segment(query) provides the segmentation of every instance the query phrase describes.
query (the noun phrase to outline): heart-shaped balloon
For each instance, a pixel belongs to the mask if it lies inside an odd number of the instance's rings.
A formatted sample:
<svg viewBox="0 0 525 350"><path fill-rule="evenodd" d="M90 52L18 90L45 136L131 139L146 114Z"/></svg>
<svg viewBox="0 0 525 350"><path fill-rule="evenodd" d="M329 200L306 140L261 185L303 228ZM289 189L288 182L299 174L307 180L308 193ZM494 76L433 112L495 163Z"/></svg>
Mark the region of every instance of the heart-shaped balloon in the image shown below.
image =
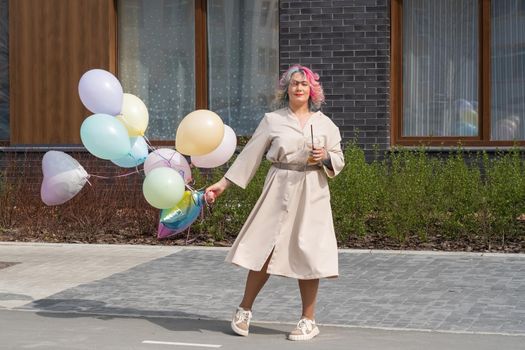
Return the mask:
<svg viewBox="0 0 525 350"><path fill-rule="evenodd" d="M44 176L41 187L41 197L43 202L47 205L58 205L66 202L75 196L84 186L89 176L83 167L73 158L64 152L56 151L48 151L44 156L42 162L42 168Z"/></svg>

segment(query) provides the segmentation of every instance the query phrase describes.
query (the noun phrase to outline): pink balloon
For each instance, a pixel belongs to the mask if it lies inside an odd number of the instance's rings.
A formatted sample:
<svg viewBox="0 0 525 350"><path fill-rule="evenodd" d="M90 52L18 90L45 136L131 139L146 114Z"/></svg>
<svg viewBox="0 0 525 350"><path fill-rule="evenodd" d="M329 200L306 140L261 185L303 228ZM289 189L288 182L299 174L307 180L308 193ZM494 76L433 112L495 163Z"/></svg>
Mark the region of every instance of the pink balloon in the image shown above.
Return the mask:
<svg viewBox="0 0 525 350"><path fill-rule="evenodd" d="M41 188L41 199L47 205L57 205L65 203L76 195L84 186L89 176L82 166L73 158L64 152L54 151L49 151L44 156L42 162L42 167L44 176Z"/></svg>
<svg viewBox="0 0 525 350"><path fill-rule="evenodd" d="M192 179L192 176L190 167L184 156L183 156L178 152L172 149L164 148L160 148L150 153L146 159L144 163L144 171L146 175L152 170L156 168L163 167L169 167L177 171L183 178L185 183L189 183Z"/></svg>
<svg viewBox="0 0 525 350"><path fill-rule="evenodd" d="M202 168L214 168L222 165L230 159L234 153L237 145L237 140L236 135L232 128L224 124L224 135L222 140L220 144L216 149L209 153L204 155L198 156L191 156L191 162L196 166Z"/></svg>

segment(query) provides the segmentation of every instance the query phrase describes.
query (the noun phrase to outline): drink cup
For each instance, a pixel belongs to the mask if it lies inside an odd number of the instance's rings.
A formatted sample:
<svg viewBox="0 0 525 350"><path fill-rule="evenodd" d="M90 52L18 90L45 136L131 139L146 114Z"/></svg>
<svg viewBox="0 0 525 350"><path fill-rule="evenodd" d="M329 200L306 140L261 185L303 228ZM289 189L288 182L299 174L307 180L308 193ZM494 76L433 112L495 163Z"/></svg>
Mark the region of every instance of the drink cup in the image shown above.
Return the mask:
<svg viewBox="0 0 525 350"><path fill-rule="evenodd" d="M322 147L321 143L319 138L315 137L313 139L313 143L311 137L308 137L306 141L306 149L308 152L308 156L307 163L310 164L316 164L317 162L313 159L313 155L312 151L315 149L318 149Z"/></svg>

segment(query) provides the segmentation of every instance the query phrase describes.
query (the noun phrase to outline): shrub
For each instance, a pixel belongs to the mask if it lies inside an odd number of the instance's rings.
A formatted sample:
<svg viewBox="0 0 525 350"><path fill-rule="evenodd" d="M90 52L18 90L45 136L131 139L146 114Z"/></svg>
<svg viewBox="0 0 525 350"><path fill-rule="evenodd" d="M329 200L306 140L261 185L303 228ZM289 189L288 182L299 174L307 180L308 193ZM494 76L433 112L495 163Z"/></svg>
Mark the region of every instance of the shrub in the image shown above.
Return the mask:
<svg viewBox="0 0 525 350"><path fill-rule="evenodd" d="M372 161L367 161L363 150L353 141L345 147L346 166L336 178L330 181L331 201L336 232L340 246L345 246L357 240L366 241L375 237L396 242L400 247L410 242L445 241L460 247L462 243L477 242L476 249L490 249L494 246L503 247L510 241L517 243L519 251L523 251L525 211L525 165L519 148L489 156L486 152L471 154L459 147L448 154L433 155L424 148L412 149L398 148L380 153L377 149ZM22 185L25 176L14 177L5 171L0 176L0 231L12 232L12 239L24 239L22 235L30 232L35 240L57 241L158 243L155 237L159 212L147 204L142 195L142 174L111 180L92 180L93 187L87 185L72 201L57 207L47 207L40 201L38 184ZM197 220L186 234L208 244L227 244L235 238L260 195L270 163L264 159L254 178L245 191L233 185L211 210L206 209L202 220ZM211 170L193 170L195 188L202 189L219 180L224 174L225 167Z"/></svg>

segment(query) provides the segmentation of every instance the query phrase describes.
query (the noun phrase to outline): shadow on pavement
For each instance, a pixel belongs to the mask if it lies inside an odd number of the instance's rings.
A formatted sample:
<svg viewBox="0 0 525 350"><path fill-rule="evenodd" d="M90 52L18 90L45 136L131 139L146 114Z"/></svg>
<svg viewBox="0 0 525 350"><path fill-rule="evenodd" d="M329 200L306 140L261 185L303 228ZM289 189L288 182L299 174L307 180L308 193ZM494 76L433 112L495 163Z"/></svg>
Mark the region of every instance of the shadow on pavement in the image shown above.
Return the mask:
<svg viewBox="0 0 525 350"><path fill-rule="evenodd" d="M107 307L104 302L80 299L41 299L31 303L31 309L35 310L37 315L44 317L59 318L79 318L83 317L104 320L109 320L119 318L141 319L146 320L163 328L170 331L194 332L207 331L221 333L228 335L236 335L231 329L229 321L221 320L197 314L173 311L154 311L130 308ZM254 324L250 325L250 333L263 335L280 334L284 334L283 331Z"/></svg>

